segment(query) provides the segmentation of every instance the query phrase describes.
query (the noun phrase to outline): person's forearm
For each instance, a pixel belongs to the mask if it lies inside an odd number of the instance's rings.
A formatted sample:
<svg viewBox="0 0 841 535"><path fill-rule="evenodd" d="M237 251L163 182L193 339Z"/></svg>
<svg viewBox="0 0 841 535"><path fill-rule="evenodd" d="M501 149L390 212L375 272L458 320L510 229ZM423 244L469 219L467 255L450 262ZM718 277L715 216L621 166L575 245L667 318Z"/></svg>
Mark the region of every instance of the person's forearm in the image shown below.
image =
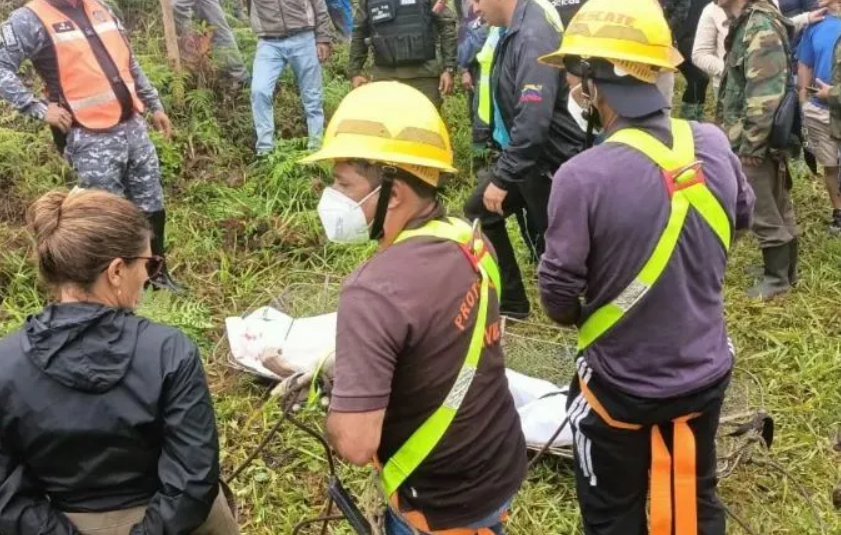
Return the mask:
<svg viewBox="0 0 841 535"><path fill-rule="evenodd" d="M42 120L46 112L46 105L31 92L23 83L17 75L17 70L11 62L5 60L2 47L0 49L0 99L8 103L13 108L20 113L38 119Z"/></svg>
<svg viewBox="0 0 841 535"><path fill-rule="evenodd" d="M162 111L164 108L157 91L148 79L133 54L130 63L130 69L135 82L136 91L138 96L150 112Z"/></svg>
<svg viewBox="0 0 841 535"><path fill-rule="evenodd" d="M808 95L807 88L812 80L813 72L811 68L802 63L798 63L798 78L797 82L798 86L798 94L801 104L805 103L808 99Z"/></svg>

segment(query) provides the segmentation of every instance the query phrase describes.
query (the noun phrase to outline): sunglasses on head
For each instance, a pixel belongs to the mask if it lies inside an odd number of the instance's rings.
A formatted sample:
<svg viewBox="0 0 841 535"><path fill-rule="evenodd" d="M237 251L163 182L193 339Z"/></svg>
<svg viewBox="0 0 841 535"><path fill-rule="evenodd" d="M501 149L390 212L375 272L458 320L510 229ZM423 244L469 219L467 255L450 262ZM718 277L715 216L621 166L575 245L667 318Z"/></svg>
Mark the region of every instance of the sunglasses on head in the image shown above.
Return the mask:
<svg viewBox="0 0 841 535"><path fill-rule="evenodd" d="M129 257L122 257L124 261L145 260L145 266L148 278L153 278L159 274L164 264L164 258L160 256L154 255L150 257L143 256ZM109 269L107 265L103 270Z"/></svg>

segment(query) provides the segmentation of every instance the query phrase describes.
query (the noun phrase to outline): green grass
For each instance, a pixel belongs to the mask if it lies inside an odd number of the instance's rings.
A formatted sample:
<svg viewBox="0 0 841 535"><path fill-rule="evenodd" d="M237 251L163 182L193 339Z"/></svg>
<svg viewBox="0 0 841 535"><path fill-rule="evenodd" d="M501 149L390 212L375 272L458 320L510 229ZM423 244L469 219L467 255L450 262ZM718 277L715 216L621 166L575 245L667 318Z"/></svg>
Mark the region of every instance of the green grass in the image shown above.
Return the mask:
<svg viewBox="0 0 841 535"><path fill-rule="evenodd" d="M218 414L224 470L229 473L248 455L280 413L273 403L260 412L268 387L225 366L225 347L220 342L224 318L266 303L292 283L318 281L328 274L339 280L367 258L372 249L329 245L323 237L314 208L327 177L323 168L298 166L295 162L304 152L304 125L294 80L287 72L276 99L279 130L286 138L269 161L253 163L253 137L248 94L218 96L216 78L210 69L192 78L175 76L158 58L164 57L158 22L147 14L157 9L157 2L134 0L121 5L137 54L161 93L177 129L171 141L155 137L162 163L171 219L168 241L175 275L190 288L183 295L147 294L141 313L185 330L202 348ZM743 269L760 258L754 241L748 237L735 245L726 288L728 323L738 350L738 371L733 388L734 406L758 408L760 398L777 423L776 441L770 455L807 489L830 535L841 534L841 516L833 510L828 496L841 477L838 454L832 453L833 438L841 426L841 241L826 232L827 199L820 184L810 181L799 167L795 198L802 230L802 280L797 290L768 304L749 301L743 292L751 283ZM0 105L0 330L0 335L9 333L46 302L47 294L39 284L31 260L31 243L22 226L22 209L41 193L59 185L73 185L73 175L52 147L49 132ZM319 513L325 501L325 457L318 443L288 425L233 485L241 508L244 534L287 534L301 518ZM767 467L747 463L721 483L721 497L761 535L816 534L821 530L793 482ZM580 533L571 467L566 461L547 459L531 473L515 503L510 528L512 534ZM463 94L449 99L444 109L454 142L459 169L470 169L470 136ZM349 88L345 74L346 50L338 50L325 71L326 108L329 115ZM546 350L532 349L534 356L511 354L516 366L548 377L569 368ZM458 212L475 178L465 171L448 185L445 194L449 207ZM362 493L368 472L342 465L340 469L352 490ZM249 63L256 41L243 23L232 19ZM316 410L302 417L320 427L324 416ZM534 266L527 266L530 293L535 297ZM0 19L10 11L10 2L0 0ZM568 344L571 332L551 335ZM335 525L331 533L349 533L346 527ZM731 526L728 533L742 533L739 527ZM554 333L543 328L532 334ZM549 327L542 315L535 320Z"/></svg>

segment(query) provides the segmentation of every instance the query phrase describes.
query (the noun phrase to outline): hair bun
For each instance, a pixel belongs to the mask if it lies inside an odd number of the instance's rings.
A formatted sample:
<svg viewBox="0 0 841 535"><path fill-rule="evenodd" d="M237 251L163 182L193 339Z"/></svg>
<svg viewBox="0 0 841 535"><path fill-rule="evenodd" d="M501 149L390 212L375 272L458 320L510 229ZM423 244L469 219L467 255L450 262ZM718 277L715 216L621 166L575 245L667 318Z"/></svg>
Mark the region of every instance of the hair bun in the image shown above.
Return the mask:
<svg viewBox="0 0 841 535"><path fill-rule="evenodd" d="M28 208L27 215L27 221L33 232L39 246L51 237L59 227L61 221L63 205L69 194L66 190L53 190L43 195Z"/></svg>

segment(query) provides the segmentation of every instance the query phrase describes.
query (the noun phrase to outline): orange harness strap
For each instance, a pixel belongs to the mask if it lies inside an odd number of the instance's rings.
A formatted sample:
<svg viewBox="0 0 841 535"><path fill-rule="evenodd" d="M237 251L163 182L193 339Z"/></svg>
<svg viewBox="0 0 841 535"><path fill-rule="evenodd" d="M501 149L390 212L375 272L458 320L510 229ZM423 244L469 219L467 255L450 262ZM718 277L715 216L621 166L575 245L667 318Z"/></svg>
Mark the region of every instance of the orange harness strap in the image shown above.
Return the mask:
<svg viewBox="0 0 841 535"><path fill-rule="evenodd" d="M494 532L489 528L453 528L442 530L431 530L425 516L419 511L400 512L397 492L390 497L390 505L393 512L398 515L406 522L416 530L433 535L494 535ZM504 511L500 516L500 522L506 522L508 519L508 512Z"/></svg>
<svg viewBox="0 0 841 535"><path fill-rule="evenodd" d="M638 430L643 429L641 425L622 422L612 418L604 407L592 392L587 384L579 378L579 385L584 396L588 403L593 409L609 426L620 429L629 430Z"/></svg>
<svg viewBox="0 0 841 535"><path fill-rule="evenodd" d="M651 431L651 459L649 497L649 507L650 535L672 535L673 518L675 528L674 535L697 535L697 524L696 441L688 422L702 413L693 413L673 420L673 458L669 451L659 426L653 425ZM630 430L641 430L643 426L619 421L612 418L584 381L579 378L579 383L582 393L590 406L609 426L619 429ZM673 503L672 488L674 491L674 508Z"/></svg>

